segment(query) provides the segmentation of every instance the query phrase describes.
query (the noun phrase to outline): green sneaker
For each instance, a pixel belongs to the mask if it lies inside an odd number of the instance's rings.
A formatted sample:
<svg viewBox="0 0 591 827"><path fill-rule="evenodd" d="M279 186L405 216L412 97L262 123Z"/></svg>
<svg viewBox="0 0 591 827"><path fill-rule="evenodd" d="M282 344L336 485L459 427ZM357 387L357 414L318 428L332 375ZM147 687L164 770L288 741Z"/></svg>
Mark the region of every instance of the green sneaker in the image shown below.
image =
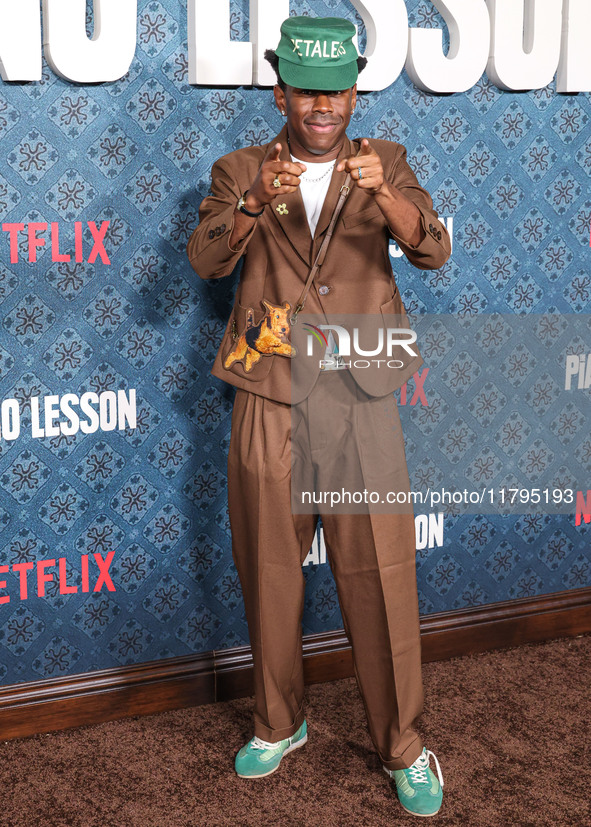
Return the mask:
<svg viewBox="0 0 591 827"><path fill-rule="evenodd" d="M264 741L256 736L240 749L236 756L235 767L238 776L245 778L261 778L271 774L277 769L284 755L304 745L307 741L307 727L305 719L301 726L291 737L273 743Z"/></svg>
<svg viewBox="0 0 591 827"><path fill-rule="evenodd" d="M396 783L398 797L403 808L411 814L424 817L435 815L439 811L442 801L442 790L444 783L439 763L434 753L423 748L422 753L409 768L398 770L390 770L384 766L386 772ZM429 766L430 755L434 758L438 777L432 772Z"/></svg>

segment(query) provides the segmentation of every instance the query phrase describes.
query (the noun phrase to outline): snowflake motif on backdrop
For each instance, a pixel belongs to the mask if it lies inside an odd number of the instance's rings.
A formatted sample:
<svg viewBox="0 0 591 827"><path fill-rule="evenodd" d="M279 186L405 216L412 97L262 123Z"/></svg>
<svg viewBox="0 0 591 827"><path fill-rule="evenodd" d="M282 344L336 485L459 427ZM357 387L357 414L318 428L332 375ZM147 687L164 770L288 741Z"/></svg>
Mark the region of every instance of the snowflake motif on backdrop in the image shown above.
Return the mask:
<svg viewBox="0 0 591 827"><path fill-rule="evenodd" d="M10 166L30 185L37 184L57 162L59 157L57 149L36 129L32 129L8 154L7 159Z"/></svg>
<svg viewBox="0 0 591 827"><path fill-rule="evenodd" d="M101 108L86 92L86 91L65 91L47 111L49 117L68 139L75 139L81 136L88 127L100 116Z"/></svg>
<svg viewBox="0 0 591 827"><path fill-rule="evenodd" d="M75 523L87 510L90 502L78 492L73 486L66 482L57 487L39 509L39 518L51 528L56 534L61 535L69 532Z"/></svg>
<svg viewBox="0 0 591 827"><path fill-rule="evenodd" d="M187 532L190 527L190 521L174 505L168 504L162 508L146 526L144 530L144 535L160 552L165 553L169 552Z"/></svg>
<svg viewBox="0 0 591 827"><path fill-rule="evenodd" d="M45 624L37 618L28 610L20 606L0 628L0 640L14 656L19 657L23 655L45 629Z"/></svg>
<svg viewBox="0 0 591 827"><path fill-rule="evenodd" d="M17 502L24 504L32 500L39 490L50 478L52 470L37 456L26 449L12 462L0 479L4 491L9 493Z"/></svg>

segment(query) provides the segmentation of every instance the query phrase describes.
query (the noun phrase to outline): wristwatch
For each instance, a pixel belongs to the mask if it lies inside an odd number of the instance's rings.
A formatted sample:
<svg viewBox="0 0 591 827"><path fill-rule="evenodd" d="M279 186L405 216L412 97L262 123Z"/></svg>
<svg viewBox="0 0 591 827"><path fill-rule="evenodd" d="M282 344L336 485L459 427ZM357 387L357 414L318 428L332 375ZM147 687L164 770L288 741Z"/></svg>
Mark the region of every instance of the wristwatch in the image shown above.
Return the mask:
<svg viewBox="0 0 591 827"><path fill-rule="evenodd" d="M260 212L253 212L248 210L245 206L245 202L248 191L245 191L238 201L237 205L237 209L246 215L250 217L258 218L262 215L264 211L264 207Z"/></svg>

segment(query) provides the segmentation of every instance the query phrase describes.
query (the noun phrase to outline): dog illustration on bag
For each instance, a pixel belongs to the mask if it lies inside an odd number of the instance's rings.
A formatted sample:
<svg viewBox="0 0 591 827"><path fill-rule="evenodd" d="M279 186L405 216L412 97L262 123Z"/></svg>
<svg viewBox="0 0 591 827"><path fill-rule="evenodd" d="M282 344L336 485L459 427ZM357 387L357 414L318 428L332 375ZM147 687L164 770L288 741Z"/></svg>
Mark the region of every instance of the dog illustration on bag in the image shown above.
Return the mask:
<svg viewBox="0 0 591 827"><path fill-rule="evenodd" d="M254 311L248 307L246 314L246 328L238 338L233 348L224 361L224 368L228 369L237 361L244 362L244 370L249 373L262 356L279 355L293 358L296 354L296 350L290 344L288 338L291 306L287 301L282 305L273 305L264 300L262 302L267 312L258 324L254 324Z"/></svg>

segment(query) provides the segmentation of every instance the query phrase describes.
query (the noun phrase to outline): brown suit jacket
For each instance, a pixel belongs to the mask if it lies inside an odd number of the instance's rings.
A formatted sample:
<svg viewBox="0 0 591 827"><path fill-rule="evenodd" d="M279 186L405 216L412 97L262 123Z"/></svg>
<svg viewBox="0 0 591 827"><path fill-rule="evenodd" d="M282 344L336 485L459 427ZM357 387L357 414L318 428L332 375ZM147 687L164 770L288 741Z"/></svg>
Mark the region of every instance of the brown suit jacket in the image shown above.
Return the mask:
<svg viewBox="0 0 591 827"><path fill-rule="evenodd" d="M235 343L235 333L245 330L247 309L252 307L257 324L264 315L262 300L279 305L288 302L295 307L328 226L346 174L334 172L314 236L312 239L300 191L281 196L268 206L237 250L229 246L237 200L251 185L270 146L281 141L283 148L281 159L289 160L286 127L267 145L240 149L219 159L212 168L212 194L204 199L199 209L200 222L188 242L187 251L191 264L201 279L217 278L231 274L243 255L244 263L234 305L211 374L233 385L282 403L297 403L308 395L319 375L318 359L315 370L309 367L294 396L291 379L292 359L279 355L263 356L248 374L240 361L225 369L223 362ZM406 160L406 150L401 144L370 138L370 144L381 157L386 179L418 206L425 237L415 249L389 230L386 220L372 196L353 186L338 220L325 260L310 290L303 313L318 314L318 324L324 324L326 315L367 314L382 319L385 327L409 326L392 271L388 250L389 241L393 237L411 262L420 269L438 269L447 261L451 248L449 235L434 210L429 194L421 187ZM386 395L402 385L423 363L418 351L415 357L406 356L403 369L351 370L361 389L374 396ZM359 152L359 142L345 139L339 159ZM276 211L279 204L285 204L288 213Z"/></svg>

